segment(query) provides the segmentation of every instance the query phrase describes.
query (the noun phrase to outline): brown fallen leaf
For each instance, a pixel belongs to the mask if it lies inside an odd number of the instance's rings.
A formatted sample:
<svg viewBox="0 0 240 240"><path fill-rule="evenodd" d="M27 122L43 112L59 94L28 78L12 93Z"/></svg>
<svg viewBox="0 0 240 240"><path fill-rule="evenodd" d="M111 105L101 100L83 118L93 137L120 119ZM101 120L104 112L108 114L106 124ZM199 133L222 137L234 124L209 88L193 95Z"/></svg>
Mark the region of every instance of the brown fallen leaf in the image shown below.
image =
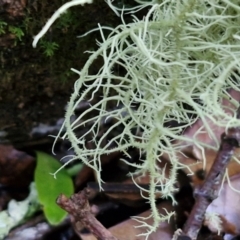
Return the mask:
<svg viewBox="0 0 240 240"><path fill-rule="evenodd" d="M228 181L224 183L217 199L214 200L208 207L206 212L205 225L208 226L211 231L215 232L219 231L225 233L224 240L230 240L235 236L240 235L240 178L240 174L230 177L230 184ZM218 215L220 218L219 220Z"/></svg>
<svg viewBox="0 0 240 240"><path fill-rule="evenodd" d="M140 201L144 199L143 196L147 196L148 193L144 191L140 191L138 187L135 184L135 183L143 188L145 186L149 187L150 179L149 175L147 174L144 176L134 176L133 180L131 177L120 183L124 185L122 186L132 184L130 185L136 186L136 191L123 192L113 193L106 193L106 195L107 195L113 199L117 199L120 200L128 205L132 203L135 205L136 205L136 201ZM160 193L156 193L156 198L158 198L160 197ZM127 202L125 201L128 200Z"/></svg>
<svg viewBox="0 0 240 240"><path fill-rule="evenodd" d="M32 181L33 177L33 173L35 166L35 161L33 157L23 152L16 150L13 146L9 145L0 145L0 184L7 186L18 187L28 187L29 183Z"/></svg>
<svg viewBox="0 0 240 240"><path fill-rule="evenodd" d="M226 127L219 127L214 124L210 119L205 119L210 127L217 141L216 143L214 140L209 134L204 126L203 121L199 118L192 126L187 128L184 133L183 135L187 137L192 138L194 137L195 139L207 144L211 145L213 147L218 147L220 140L221 134L226 131ZM223 100L222 101L222 107L225 111L227 113L231 116L233 116L237 110L237 106L234 106L229 100L225 99ZM189 149L192 153L194 155L198 158L200 158L197 156L202 154L199 148L195 145L187 144L186 142L182 142L182 145L185 146L187 145L186 150ZM231 88L228 92L231 97L238 102L240 101L240 92L237 91ZM198 133L196 136L194 134Z"/></svg>
<svg viewBox="0 0 240 240"><path fill-rule="evenodd" d="M139 234L145 233L147 229L143 227L139 228L136 226L138 226L138 222L133 219L129 219L112 227L108 229L114 236L120 240L145 240L147 236L139 236ZM162 222L159 226L157 230L149 235L148 240L171 240L174 232L173 216L170 222ZM171 202L163 202L157 205L160 213L165 214L165 210L166 208L169 212L173 210L173 208ZM82 239L83 240L98 240L91 234L82 234L80 235ZM150 210L149 210L139 215L137 216L139 217L147 217L151 214ZM146 223L150 225L154 223L152 218L146 220Z"/></svg>
<svg viewBox="0 0 240 240"><path fill-rule="evenodd" d="M204 169L205 175L207 175L211 168L217 155L217 151L215 151L211 149L205 149L206 166L204 166L203 162L204 160L202 156L200 159L192 158L183 155L179 157L179 161L184 164L188 164L188 168L183 169L187 175L191 175L193 173L197 174L196 173ZM240 165L238 161L240 160L240 149L236 149L234 156L230 162L227 167L229 176L231 177L235 175L240 173ZM199 180L199 178L194 175L192 176L193 182ZM194 183L193 185L199 185ZM203 182L198 182L201 183Z"/></svg>
<svg viewBox="0 0 240 240"><path fill-rule="evenodd" d="M89 178L95 174L93 170L94 169L92 169L85 165L79 172L76 177L75 182L76 189L81 189L81 188L89 179ZM111 161L112 161L121 156L121 153L119 152L114 152L112 153L107 155L103 155L101 158L101 162L103 166Z"/></svg>
<svg viewBox="0 0 240 240"><path fill-rule="evenodd" d="M139 187L136 186L135 183L139 186L140 186L140 188L148 190L150 182L150 178L148 174L144 175L145 176L134 175L133 178L130 177L126 179L126 180L119 183L109 183L103 184L104 193L111 198L114 199L131 206L138 206L138 202L140 205L140 201L144 200L145 201L144 197L148 197L148 192L146 191L140 191ZM166 182L169 177L170 172L171 168L171 165L169 161L165 159L161 159L161 161L158 161L158 168L161 169L165 169L164 174L165 172ZM189 180L184 173L179 171L178 175L177 176L176 188L179 188L189 182ZM159 188L156 192L156 198L160 198L161 196L161 189ZM111 189L115 187L115 189Z"/></svg>
<svg viewBox="0 0 240 240"><path fill-rule="evenodd" d="M182 169L188 174L196 173L199 170L204 169L205 172L208 173L214 161L217 154L217 150L220 140L221 134L225 132L226 128L224 127L219 127L214 124L210 119L206 119L210 127L214 134L214 136L217 142L213 140L213 139L208 133L205 127L203 127L203 121L199 119L194 123L191 127L187 128L183 134L183 136L193 139L193 138L205 144L211 145L214 149L205 148L204 152L197 146L193 143L187 143L183 141L175 141L175 144L182 146L181 152L178 153L179 162L189 166L188 168ZM235 156L229 164L228 166L229 176L233 176L236 174L240 173L240 166L235 159L240 159L240 151L238 148L235 152ZM237 107L235 107L229 100L225 99L222 102L222 106L226 113L232 116L235 112ZM233 89L230 89L228 93L233 99L239 102L240 100L240 92ZM169 159L169 157L165 152L162 157ZM206 164L204 164L204 160L206 160ZM196 135L197 131L199 133Z"/></svg>

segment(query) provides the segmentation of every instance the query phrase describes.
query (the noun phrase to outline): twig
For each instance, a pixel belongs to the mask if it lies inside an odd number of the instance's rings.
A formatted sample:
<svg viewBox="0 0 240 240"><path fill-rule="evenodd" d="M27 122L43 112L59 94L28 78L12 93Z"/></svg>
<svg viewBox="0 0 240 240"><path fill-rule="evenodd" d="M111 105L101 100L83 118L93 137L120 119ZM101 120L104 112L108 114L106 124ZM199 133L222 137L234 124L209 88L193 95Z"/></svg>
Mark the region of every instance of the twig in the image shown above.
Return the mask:
<svg viewBox="0 0 240 240"><path fill-rule="evenodd" d="M90 192L87 188L82 191L76 194L74 194L69 198L62 194L58 197L57 202L58 205L65 210L70 214L74 222L75 227L76 226L80 224L87 228L93 235L95 235L98 240L118 240L98 221L92 213L91 210L88 200L88 196Z"/></svg>
<svg viewBox="0 0 240 240"><path fill-rule="evenodd" d="M140 188L144 189L149 190L149 184L138 184L138 186L132 183L128 183L122 182L124 183L111 182L113 183L104 183L103 182L102 187L105 193L114 193L127 194L131 193L136 194L141 193L141 189ZM94 190L92 191L100 192L98 183L94 182L89 182L87 185L89 189ZM158 187L155 189L160 191L163 189L160 187Z"/></svg>
<svg viewBox="0 0 240 240"><path fill-rule="evenodd" d="M193 240L197 239L198 233L202 225L204 219L204 215L208 206L212 201L218 197L218 193L220 184L222 183L224 174L228 164L232 157L234 152L235 148L240 147L240 126L235 128L230 128L227 133L222 134L221 139L221 145L213 165L201 189L195 192L196 198L196 202L184 227L183 231L177 239L179 240L184 238ZM237 111L237 118L240 119L240 106Z"/></svg>

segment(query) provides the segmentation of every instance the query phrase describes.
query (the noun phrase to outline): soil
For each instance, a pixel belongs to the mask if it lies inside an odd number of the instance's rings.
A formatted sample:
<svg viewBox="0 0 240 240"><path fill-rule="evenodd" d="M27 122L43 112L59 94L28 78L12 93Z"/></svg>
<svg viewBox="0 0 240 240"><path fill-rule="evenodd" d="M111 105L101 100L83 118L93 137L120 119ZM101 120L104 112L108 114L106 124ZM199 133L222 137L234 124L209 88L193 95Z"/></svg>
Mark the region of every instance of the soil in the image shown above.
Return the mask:
<svg viewBox="0 0 240 240"><path fill-rule="evenodd" d="M0 22L0 123L0 143L10 142L16 146L21 146L34 141L36 136L31 135L32 129L40 124L55 125L57 120L64 117L64 109L71 94L74 82L79 77L69 69L72 68L81 69L89 55L83 52L87 50L93 50L97 48L96 39L101 40L99 33L95 32L83 38L76 38L81 35L90 30L97 27L97 23L113 27L121 23L121 21L103 0L95 0L93 4L89 4L72 8L58 19L40 42L36 48L32 47L33 36L37 34L54 11L62 5L65 1L58 0L48 1L45 0L41 1L36 0L32 1L14 1L0 0L1 17ZM57 48L51 52L48 46L53 43L57 44ZM99 66L93 66L90 70L94 72L98 71ZM121 6L125 1L115 1L117 5ZM127 1L127 6L132 3L134 1Z"/></svg>

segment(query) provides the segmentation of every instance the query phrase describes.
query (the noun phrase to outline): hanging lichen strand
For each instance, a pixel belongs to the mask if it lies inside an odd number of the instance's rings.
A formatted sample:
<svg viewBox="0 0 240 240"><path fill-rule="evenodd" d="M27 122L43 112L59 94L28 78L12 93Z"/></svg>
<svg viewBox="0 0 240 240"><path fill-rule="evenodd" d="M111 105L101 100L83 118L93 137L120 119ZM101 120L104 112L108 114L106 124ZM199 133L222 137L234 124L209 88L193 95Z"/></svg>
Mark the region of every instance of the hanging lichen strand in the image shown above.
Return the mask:
<svg viewBox="0 0 240 240"><path fill-rule="evenodd" d="M114 29L106 28L112 32L107 36L103 33L103 28L99 27L102 37L102 43L98 42L99 48L96 52L92 52L90 57L81 71L74 70L80 76L75 85L74 90L67 108L64 126L67 133L58 136L69 139L76 154L72 159L79 159L96 171L97 178L101 188L101 156L116 151L121 151L127 154L128 147L134 147L140 150L142 158L142 165L135 165L138 174L147 174L151 176L148 198L151 205L154 224L148 227L148 232L143 234L147 235L156 229L161 220L167 219L170 215L160 216L155 205L155 198L156 188L160 186L163 197L173 197L177 169L184 167L178 161L176 153L180 150L179 146L173 144L172 140L181 139L186 143L194 141L180 135L184 128L191 125L196 120L189 117L193 114L197 115L202 121L209 135L217 142L216 138L212 130L208 125L207 119L211 119L217 126L235 126L240 124L238 120L225 113L220 103L221 99L230 97L225 89L232 88L240 91L239 87L240 31L239 25L240 19L240 0L231 1L205 0L159 1L147 2L139 1L141 8L145 6L149 8L148 14L141 20L134 16L134 22L127 24L123 23ZM157 163L161 152L169 153L172 169L170 175L167 180L163 170L158 168ZM89 101L92 106L72 121L76 106L83 101ZM93 62L101 57L104 63L96 75L89 75L89 69ZM103 121L109 118L116 120L99 138L99 132ZM164 123L174 120L186 125L172 128L165 127ZM86 136L91 136L96 149L86 148ZM105 140L113 131L118 133L105 144ZM78 135L77 130L85 127L86 131L84 135ZM199 147L205 147L204 143L194 140ZM183 107L187 103L193 110L188 110ZM123 131L119 133L119 126L123 127ZM116 107L109 110L109 104ZM144 219L137 219L144 225ZM236 107L238 102L231 100ZM98 97L99 101L92 101ZM113 10L118 13L118 8Z"/></svg>

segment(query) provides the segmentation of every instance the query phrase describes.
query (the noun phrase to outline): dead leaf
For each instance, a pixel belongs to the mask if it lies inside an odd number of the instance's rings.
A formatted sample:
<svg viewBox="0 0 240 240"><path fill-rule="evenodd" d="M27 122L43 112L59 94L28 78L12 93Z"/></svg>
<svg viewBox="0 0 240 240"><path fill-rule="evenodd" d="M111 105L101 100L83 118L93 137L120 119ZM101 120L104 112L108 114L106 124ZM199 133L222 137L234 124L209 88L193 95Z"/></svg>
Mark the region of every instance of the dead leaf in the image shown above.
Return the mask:
<svg viewBox="0 0 240 240"><path fill-rule="evenodd" d="M224 183L222 189L219 194L218 198L213 201L208 207L206 213L211 216L213 212L214 213L219 215L222 222L221 225L221 232L225 232L224 240L229 240L236 236L240 234L240 191L240 174L230 177L230 186L228 182ZM207 225L211 231L216 232L217 230L217 225L213 218L212 220L208 218L205 221L205 225Z"/></svg>
<svg viewBox="0 0 240 240"><path fill-rule="evenodd" d="M199 170L204 169L207 175L215 159L217 154L217 148L219 144L221 135L225 132L226 128L224 127L219 127L214 124L210 119L206 119L210 127L213 132L217 142L215 142L211 136L209 136L207 129L203 125L203 121L199 119L190 127L186 129L183 135L191 139L195 138L195 139L211 146L216 149L216 150L205 148L203 153L199 147L192 143L187 143L183 141L175 141L175 144L183 146L182 150L178 154L179 162L189 166L188 168L182 169L188 174L195 173ZM222 106L226 113L233 116L235 112L236 108L229 100L225 99L222 102ZM229 163L228 168L229 172L229 176L233 176L236 174L240 173L240 166L237 161L233 160ZM228 93L234 99L239 102L240 100L240 92L233 89L230 89ZM240 151L238 148L235 152L235 159L240 159ZM162 157L169 159L169 157L165 152ZM204 159L206 159L206 163L204 166ZM194 135L199 132L196 136Z"/></svg>
<svg viewBox="0 0 240 240"><path fill-rule="evenodd" d="M146 197L148 196L148 192L142 191L140 191L138 187L136 187L136 191L128 191L130 192L124 191L120 191L116 193L108 193L107 191L106 195L107 195L113 199L117 199L123 201L128 205L136 205L136 201L140 201L144 199L143 196ZM144 188L144 186L149 187L150 182L150 178L148 174L144 175L136 175L132 178L130 177L125 180L126 181L121 182L122 186L127 185L131 184L131 185L135 186L135 183L140 186ZM168 160L164 159L160 160L162 161L158 161L158 165L159 169L165 169L165 172L166 180L169 176L171 166ZM159 192L156 192L156 198L161 198L161 193L159 188ZM105 191L104 187L103 188Z"/></svg>
<svg viewBox="0 0 240 240"><path fill-rule="evenodd" d="M214 124L210 119L206 119L207 122L215 137L218 141L217 143L215 142L211 136L210 137L207 130L204 126L203 121L199 119L194 123L191 127L187 128L183 135L187 137L192 138L198 131L198 133L195 138L195 139L200 141L206 144L212 145L213 147L217 147L220 140L221 134L225 132L226 128L224 127L219 127ZM232 117L235 113L237 109L229 100L225 99L223 100L222 101L222 107L225 111L227 113ZM197 146L188 144L190 148L193 155L195 155L197 159L200 158L201 154L202 154L200 150ZM240 101L240 92L237 91L233 89L230 89L228 93L232 98L238 102ZM182 142L182 145L186 147L187 143Z"/></svg>
<svg viewBox="0 0 240 240"><path fill-rule="evenodd" d="M9 145L0 145L0 184L2 184L6 186L21 187L28 187L29 184L33 178L33 171L35 167L35 162L34 158L23 152L16 150L13 146Z"/></svg>
<svg viewBox="0 0 240 240"><path fill-rule="evenodd" d="M88 181L90 177L94 175L95 173L92 169L85 165L80 171L77 175L75 181L75 185L77 189L79 189ZM101 162L103 166L111 161L112 161L121 156L121 153L119 152L112 152L114 153L109 153L111 154L101 156Z"/></svg>
<svg viewBox="0 0 240 240"><path fill-rule="evenodd" d="M179 156L179 162L188 165L188 168L182 169L184 170L186 174L190 175L192 173L196 173L199 171L204 169L205 173L205 175L207 175L211 168L217 155L217 151L215 151L211 149L205 149L206 166L204 167L203 161L204 161L203 157L199 159L195 158L191 158L183 155ZM240 161L240 148L236 149L233 157L227 167L230 178L231 177L235 175L240 173L240 165L238 161L236 160ZM196 179L197 182L196 176L193 176L193 181Z"/></svg>
<svg viewBox="0 0 240 240"><path fill-rule="evenodd" d="M147 236L137 236L140 234L144 233L147 229L142 227L140 228L136 228L139 224L138 222L133 219L129 219L112 227L108 229L114 236L120 240L145 240ZM157 230L148 237L148 240L171 240L174 232L173 222L173 218L172 217L170 223L166 222L162 222L159 226ZM163 209L167 209L168 212L173 211L173 208L171 202L163 202L157 205L160 213L164 214L166 213ZM82 240L98 240L91 234L81 234L81 236ZM139 217L147 217L151 214L150 210L139 215ZM150 226L153 222L152 218L146 220L146 221Z"/></svg>

